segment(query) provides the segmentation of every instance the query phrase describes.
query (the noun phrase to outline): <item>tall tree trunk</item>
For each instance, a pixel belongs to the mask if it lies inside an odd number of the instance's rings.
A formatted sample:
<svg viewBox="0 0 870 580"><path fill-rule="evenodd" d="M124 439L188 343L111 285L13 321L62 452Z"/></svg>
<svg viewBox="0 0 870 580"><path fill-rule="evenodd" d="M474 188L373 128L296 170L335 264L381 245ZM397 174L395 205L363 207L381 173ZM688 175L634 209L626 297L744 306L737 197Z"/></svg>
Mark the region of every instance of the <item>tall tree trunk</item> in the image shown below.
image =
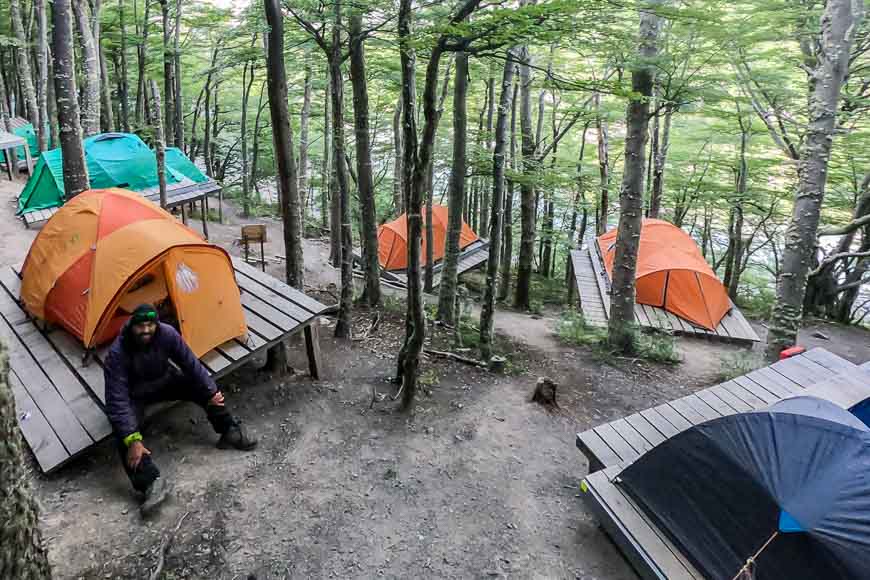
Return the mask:
<svg viewBox="0 0 870 580"><path fill-rule="evenodd" d="M495 100L495 76L491 65L487 85L486 132L484 140L485 144L486 159L490 158L492 150L493 138L493 124ZM481 191L481 206L480 231L486 233L489 229L489 209L490 202L489 189L485 177L481 177L482 184Z"/></svg>
<svg viewBox="0 0 870 580"><path fill-rule="evenodd" d="M535 211L535 196L534 185L532 181L536 163L535 156L535 144L532 132L531 97L531 78L530 55L527 47L522 47L520 54L520 112L522 164L524 178L520 185L521 201L521 236L514 304L516 308L530 309L530 291L534 249L536 216Z"/></svg>
<svg viewBox="0 0 870 580"><path fill-rule="evenodd" d="M38 24L38 53L39 57L38 66L38 119L34 121L37 125L37 135L39 152L49 150L49 127L51 123L48 114L49 70L48 27L45 0L34 0L35 7ZM52 142L52 146L57 146L57 142Z"/></svg>
<svg viewBox="0 0 870 580"><path fill-rule="evenodd" d="M481 358L485 361L491 360L492 352L493 324L495 306L496 288L500 258L505 179L507 128L507 120L508 110L511 105L513 79L515 58L513 49L507 51L507 58L504 66L495 131L495 140L493 156L493 192L491 201L490 246L490 255L487 263L486 282L480 320L480 348Z"/></svg>
<svg viewBox="0 0 870 580"><path fill-rule="evenodd" d="M100 74L101 77L100 92L101 105L100 110L100 124L101 132L111 132L114 128L114 121L111 96L111 88L106 61L106 57L102 48L100 48L98 54L99 54Z"/></svg>
<svg viewBox="0 0 870 580"><path fill-rule="evenodd" d="M306 215L308 210L307 205L309 186L309 161L308 157L309 139L309 131L311 111L311 71L310 56L307 52L305 58L305 63L303 95L303 104L300 117L299 164L298 162L299 182L298 188L302 199L307 201L302 206L303 228L303 236L305 231Z"/></svg>
<svg viewBox="0 0 870 580"><path fill-rule="evenodd" d="M17 43L15 51L17 55L17 64L20 84L26 109L26 116L31 123L39 123L39 111L35 89L33 83L29 46L22 21L21 16L19 0L10 0L9 5L13 29Z"/></svg>
<svg viewBox="0 0 870 580"><path fill-rule="evenodd" d="M250 189L248 175L247 121L250 92L253 83L254 71L253 72L254 65L252 60L244 63L242 82L241 122L240 127L242 172L242 193L243 215L246 218L250 217ZM252 46L256 41L256 35L254 40Z"/></svg>
<svg viewBox="0 0 870 580"><path fill-rule="evenodd" d="M212 49L211 65L208 70L204 87L204 95L205 99L204 106L203 157L204 155L204 163L208 177L213 177L213 168L211 150L211 125L212 121L211 116L212 82L214 77L221 41L219 38Z"/></svg>
<svg viewBox="0 0 870 580"><path fill-rule="evenodd" d="M4 130L11 133L11 128L9 124L11 115L9 108L7 96L6 84L3 72L4 71L0 70L0 130ZM3 63L3 56L0 52L0 63Z"/></svg>
<svg viewBox="0 0 870 580"><path fill-rule="evenodd" d="M468 53L461 52L456 55L456 68L453 89L453 145L448 204L448 225L443 266L439 291L437 318L449 326L460 324L455 318L455 308L458 274L458 266L460 250L460 240L465 192L465 184L467 165L467 103L468 81Z"/></svg>
<svg viewBox="0 0 870 580"><path fill-rule="evenodd" d="M597 91L594 96L594 102L596 113L595 121L597 137L597 145L599 176L599 190L598 213L596 217L596 235L601 235L606 231L609 211L609 145L608 132L606 120L602 119L600 102L601 96Z"/></svg>
<svg viewBox="0 0 870 580"><path fill-rule="evenodd" d="M152 79L150 82L151 102L153 107L153 111L151 117L154 121L155 137L155 150L159 188L159 198L161 207L167 210L167 191L165 165L165 133L163 125L163 120L161 116L161 99L157 83Z"/></svg>
<svg viewBox="0 0 870 580"><path fill-rule="evenodd" d="M173 108L174 116L174 139L175 147L183 151L184 149L184 116L181 73L180 29L182 10L182 0L176 0L174 35L173 64L173 92L174 104Z"/></svg>
<svg viewBox="0 0 870 580"><path fill-rule="evenodd" d="M83 1L74 1L72 5L82 46L84 75L83 80L84 85L81 96L81 123L84 136L90 136L100 132L100 106L101 102L100 81L101 77L99 52L93 34L88 13L87 2Z"/></svg>
<svg viewBox="0 0 870 580"><path fill-rule="evenodd" d="M261 115L264 107L263 102L263 98L265 90L265 80L261 85L259 93L257 112L255 119L255 123L252 147L252 158L250 172L250 183L257 193L258 204L262 202L262 197L259 188L257 179L259 152L260 151L259 138L261 130ZM303 224L303 238L304 236L304 222Z"/></svg>
<svg viewBox="0 0 870 580"><path fill-rule="evenodd" d="M48 111L48 121L50 129L50 144L52 149L60 146L60 134L59 130L60 124L58 118L58 101L56 97L56 81L49 80L47 89ZM54 60L51 45L49 45L47 57L47 66L49 79L55 79L54 68Z"/></svg>
<svg viewBox="0 0 870 580"><path fill-rule="evenodd" d="M506 301L510 292L512 261L513 239L512 221L514 190L515 183L513 178L507 178L507 192L504 207L504 222L501 274L501 281L499 290L498 301ZM517 156L516 117L518 90L518 84L513 82L511 106L511 126L510 147L511 169L515 173L518 168Z"/></svg>
<svg viewBox="0 0 870 580"><path fill-rule="evenodd" d="M137 90L137 97L135 109L135 121L137 125L141 124L146 117L146 111L147 107L146 98L146 72L147 44L149 28L149 21L151 0L144 0L144 12L142 24L141 38L137 41L137 67L138 71ZM134 8L134 19L136 14Z"/></svg>
<svg viewBox="0 0 870 580"><path fill-rule="evenodd" d="M652 62L657 56L657 40L660 24L659 17L651 10L643 10L640 17L638 60L632 71L632 90L635 95L629 102L627 111L624 172L620 194L620 214L613 268L610 316L608 326L608 344L622 353L632 353L635 348L635 276L643 213L644 174L646 157L645 150L649 117L649 98L652 93L654 70Z"/></svg>
<svg viewBox="0 0 870 580"><path fill-rule="evenodd" d="M302 229L295 161L289 112L286 73L284 61L284 36L283 15L279 0L264 0L266 20L270 28L266 44L267 78L274 148L278 170L277 180L281 204L284 232L284 245L286 260L286 278L289 285L304 291L304 274L302 244Z"/></svg>
<svg viewBox="0 0 870 580"><path fill-rule="evenodd" d="M219 107L219 90L221 79L212 79L212 84L213 88L212 95L213 104L211 118L212 127L211 130L210 151L208 153L208 157L213 165L212 171L216 174L218 169L217 160L217 149L218 135L220 130L219 119L220 108ZM265 37L263 42L266 42ZM273 138L274 141L274 133Z"/></svg>
<svg viewBox="0 0 870 580"><path fill-rule="evenodd" d="M321 207L320 211L321 215L321 227L325 229L330 227L330 192L332 171L331 154L332 147L331 138L331 90L329 76L327 66L326 82L324 100L323 139L324 146L321 177L320 197ZM330 262L337 263L333 260L331 254Z"/></svg>
<svg viewBox="0 0 870 580"><path fill-rule="evenodd" d="M425 236L426 248L425 257L424 290L429 293L433 292L434 278L434 268L435 264L434 255L435 247L433 221L434 187L434 160L430 159L426 172L425 193L426 199ZM444 76L440 97L434 117L434 129L436 132L443 110L443 106L448 92L451 63L448 62L447 70Z"/></svg>
<svg viewBox="0 0 870 580"><path fill-rule="evenodd" d="M670 137L671 123L673 112L673 108L668 106L665 112L663 125L659 145L655 155L653 156L652 181L652 186L650 199L649 218L658 218L661 207L661 201L663 193L664 175L664 170L670 143Z"/></svg>
<svg viewBox="0 0 870 580"><path fill-rule="evenodd" d="M415 54L410 44L411 0L400 0L398 19L402 88L403 148L403 180L404 204L408 219L408 245L406 337L398 358L398 370L397 377L401 382L403 408L409 409L416 394L419 355L422 349L425 332L420 274L421 206L421 188L417 187L418 142L416 122L416 95Z"/></svg>
<svg viewBox="0 0 870 580"><path fill-rule="evenodd" d="M69 0L54 0L52 13L53 29L53 69L63 163L64 196L68 200L89 188L89 179L83 151L81 122L79 112L74 60L71 5Z"/></svg>
<svg viewBox="0 0 870 580"><path fill-rule="evenodd" d="M130 133L129 112L129 87L127 61L127 43L125 21L125 12L124 8L125 0L118 0L119 21L120 33L120 77L118 85L119 86L120 116L121 114L120 124L124 132Z"/></svg>
<svg viewBox="0 0 870 580"><path fill-rule="evenodd" d="M172 131L175 126L174 93L175 84L174 75L174 58L170 49L171 31L169 4L169 0L158 0L161 6L162 24L163 33L162 38L164 74L164 96L165 100L164 115L164 126L167 131Z"/></svg>
<svg viewBox="0 0 870 580"><path fill-rule="evenodd" d="M3 548L0 552L0 573L5 578L27 580L50 580L52 575L39 526L39 506L30 489L30 476L25 466L22 434L20 430L13 392L9 382L9 367L5 344L0 341L0 441L4 441L0 448L0 488L3 492L0 496L0 516L3 522Z"/></svg>
<svg viewBox="0 0 870 580"><path fill-rule="evenodd" d="M352 270L352 226L350 206L350 195L345 154L346 148L344 129L343 81L341 68L342 56L341 32L342 26L342 0L336 0L334 4L334 19L329 59L332 89L333 155L336 169L338 218L332 225L334 229L340 227L341 236L340 253L341 275L341 289L339 309L335 332L336 338L351 338L352 330L353 275Z"/></svg>
<svg viewBox="0 0 870 580"><path fill-rule="evenodd" d="M393 211L394 215L399 215L403 212L402 193L402 178L403 172L402 161L403 157L402 146L402 100L400 95L393 117L394 168L393 175Z"/></svg>
<svg viewBox="0 0 870 580"><path fill-rule="evenodd" d="M792 219L786 233L782 262L782 269L777 286L777 298L770 323L767 341L767 357L774 360L783 349L795 344L802 316L802 308L808 273L816 252L816 236L824 194L828 162L833 139L840 92L848 69L853 37L863 17L863 4L852 0L827 0L821 19L817 65L810 76L809 113L807 132L799 167L799 181L794 203Z"/></svg>
<svg viewBox="0 0 870 580"><path fill-rule="evenodd" d="M380 272L378 257L378 247L374 184L373 182L370 131L369 126L369 103L366 74L362 14L358 9L354 9L350 17L350 72L352 85L356 150L357 180L361 218L363 263L365 278L365 287L362 299L372 306L380 305L381 293L379 280Z"/></svg>

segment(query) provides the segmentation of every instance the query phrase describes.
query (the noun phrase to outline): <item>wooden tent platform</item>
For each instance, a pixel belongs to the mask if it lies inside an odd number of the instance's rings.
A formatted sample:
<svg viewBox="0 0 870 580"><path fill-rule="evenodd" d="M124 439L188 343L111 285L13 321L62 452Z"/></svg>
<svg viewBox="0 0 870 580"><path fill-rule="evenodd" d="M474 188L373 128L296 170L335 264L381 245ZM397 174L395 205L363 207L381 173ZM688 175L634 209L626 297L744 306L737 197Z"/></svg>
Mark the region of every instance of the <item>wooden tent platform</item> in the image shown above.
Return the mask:
<svg viewBox="0 0 870 580"><path fill-rule="evenodd" d="M575 289L578 293L579 305L585 320L593 326L606 326L610 308L610 282L594 238L587 238L582 248L571 252L571 261L573 284L569 286L569 302ZM635 304L635 315L637 324L642 328L652 328L683 335L698 336L731 342L748 343L759 342L760 338L737 307L732 302L732 307L714 331L696 326L690 322L661 308L642 304Z"/></svg>
<svg viewBox="0 0 870 580"><path fill-rule="evenodd" d="M19 305L20 279L16 268L0 265L0 334L9 349L10 379L22 431L42 471L48 473L110 436L113 431L105 414L105 395L102 362L108 347L97 349L96 362L83 363L85 352L80 343L63 329L42 330ZM304 332L310 372L315 379L319 378L318 316L326 307L303 293L233 257L236 280L241 292L241 300L249 332L246 338L230 340L207 353L200 359L213 378L217 379L231 372L278 343L300 332Z"/></svg>
<svg viewBox="0 0 870 580"><path fill-rule="evenodd" d="M204 182L198 183L187 178L177 183L167 184L167 209L172 209L180 206L182 210L182 220L186 225L187 221L185 205L202 203L203 227L203 233L208 239L207 222L204 217L208 215L208 196L221 191L221 186L215 181L210 179ZM21 216L27 228L42 224L58 211L59 207L53 207L25 213ZM160 204L159 187L154 187L137 192L156 204Z"/></svg>
<svg viewBox="0 0 870 580"><path fill-rule="evenodd" d="M478 267L487 262L489 255L489 242L484 239L478 239L467 246L461 251L457 270L459 276ZM407 276L404 270L381 270L381 283L385 285L399 289L407 289ZM440 283L443 266L443 260L439 260L433 267L433 288L437 287ZM361 265L362 259L358 251L354 253L355 266ZM355 275L362 276L362 271L355 268ZM421 263L421 277L425 269L425 263Z"/></svg>
<svg viewBox="0 0 870 580"><path fill-rule="evenodd" d="M870 396L870 361L859 367L821 348L816 348L805 353L776 363L725 383L603 425L577 435L577 445L589 460L591 474L581 482L584 500L641 576L650 579L691 580L704 578L620 487L619 474L625 466L656 445L693 425L721 416L760 409L788 396L811 395L829 400L847 409Z"/></svg>

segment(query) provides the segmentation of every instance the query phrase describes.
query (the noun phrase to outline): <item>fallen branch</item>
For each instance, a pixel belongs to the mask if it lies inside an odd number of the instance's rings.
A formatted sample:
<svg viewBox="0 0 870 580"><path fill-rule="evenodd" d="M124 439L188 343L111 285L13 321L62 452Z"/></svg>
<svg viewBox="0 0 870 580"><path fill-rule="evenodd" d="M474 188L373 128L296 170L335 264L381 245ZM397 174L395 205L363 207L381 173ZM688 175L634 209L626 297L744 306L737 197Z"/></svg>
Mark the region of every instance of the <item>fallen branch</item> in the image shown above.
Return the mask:
<svg viewBox="0 0 870 580"><path fill-rule="evenodd" d="M481 368L485 368L486 364L479 360L466 357L450 352L440 351L428 349L424 349L423 352L428 355L441 357L453 360Z"/></svg>
<svg viewBox="0 0 870 580"><path fill-rule="evenodd" d="M163 538L159 550L157 563L155 569L150 575L149 580L158 580L162 573L165 561L165 556L168 551L175 536L178 532L185 519L189 516L190 512L185 512L179 519L174 529Z"/></svg>

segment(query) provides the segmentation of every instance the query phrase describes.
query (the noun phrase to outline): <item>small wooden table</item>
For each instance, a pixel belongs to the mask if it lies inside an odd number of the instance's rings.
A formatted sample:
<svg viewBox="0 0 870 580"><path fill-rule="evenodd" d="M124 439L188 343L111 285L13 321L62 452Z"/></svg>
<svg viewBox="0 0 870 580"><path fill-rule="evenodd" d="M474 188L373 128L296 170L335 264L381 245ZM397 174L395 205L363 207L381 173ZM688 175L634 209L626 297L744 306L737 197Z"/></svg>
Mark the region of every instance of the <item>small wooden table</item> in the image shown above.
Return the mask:
<svg viewBox="0 0 870 580"><path fill-rule="evenodd" d="M28 143L24 138L4 131L0 131L0 151L2 151L9 179L13 181L13 164L17 170L17 156L16 149L23 146L25 154L26 164L26 168L29 176L31 176L33 171L33 165Z"/></svg>

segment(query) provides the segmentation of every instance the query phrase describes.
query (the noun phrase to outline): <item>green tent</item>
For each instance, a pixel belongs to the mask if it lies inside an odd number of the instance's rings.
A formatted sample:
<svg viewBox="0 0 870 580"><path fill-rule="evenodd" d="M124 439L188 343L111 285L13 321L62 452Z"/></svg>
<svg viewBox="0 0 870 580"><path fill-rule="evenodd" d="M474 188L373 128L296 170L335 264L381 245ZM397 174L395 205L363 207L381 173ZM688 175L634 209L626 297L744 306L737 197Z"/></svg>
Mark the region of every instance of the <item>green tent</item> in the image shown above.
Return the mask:
<svg viewBox="0 0 870 580"><path fill-rule="evenodd" d="M90 187L94 189L120 187L133 191L140 191L158 186L156 158L154 153L137 135L121 133L106 133L87 138L83 142ZM33 173L18 199L18 214L59 206L64 202L63 172L61 150L57 148L40 154ZM166 148L166 180L168 186L187 180L197 183L205 182L209 179L177 148Z"/></svg>

